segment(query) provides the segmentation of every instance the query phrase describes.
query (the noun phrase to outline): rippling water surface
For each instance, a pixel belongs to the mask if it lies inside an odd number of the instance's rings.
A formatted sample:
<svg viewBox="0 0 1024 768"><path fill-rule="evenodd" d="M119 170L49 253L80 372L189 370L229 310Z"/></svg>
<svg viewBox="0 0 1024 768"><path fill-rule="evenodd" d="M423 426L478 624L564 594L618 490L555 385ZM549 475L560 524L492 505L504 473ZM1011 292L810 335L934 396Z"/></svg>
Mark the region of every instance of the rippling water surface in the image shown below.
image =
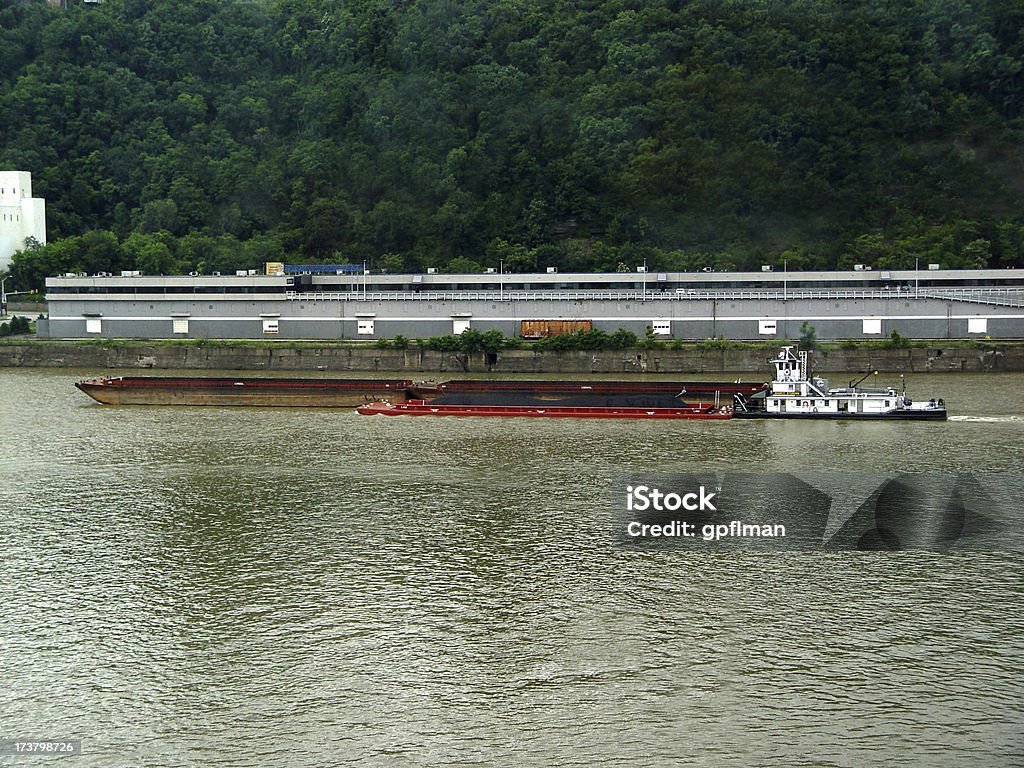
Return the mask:
<svg viewBox="0 0 1024 768"><path fill-rule="evenodd" d="M1018 471L1024 464L1024 376L922 376L909 380L914 392L945 397L955 418L945 423L666 422L371 418L340 410L102 407L73 389L73 371L0 370L0 424L5 435L0 478L0 738L81 738L83 755L59 763L94 766L556 765L829 766L1021 765L1024 757L1024 555L1015 552L791 553L626 552L612 546L607 502L614 478L628 472L697 470ZM45 757L0 757L0 764L50 764ZM1019 512L1024 499L1003 500Z"/></svg>

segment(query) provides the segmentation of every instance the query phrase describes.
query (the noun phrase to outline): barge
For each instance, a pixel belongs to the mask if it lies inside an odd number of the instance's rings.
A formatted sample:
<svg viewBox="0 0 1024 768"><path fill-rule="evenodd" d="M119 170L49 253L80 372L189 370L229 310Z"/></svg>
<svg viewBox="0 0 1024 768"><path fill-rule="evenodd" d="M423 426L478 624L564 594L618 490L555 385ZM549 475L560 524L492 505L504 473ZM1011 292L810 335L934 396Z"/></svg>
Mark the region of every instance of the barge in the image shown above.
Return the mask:
<svg viewBox="0 0 1024 768"><path fill-rule="evenodd" d="M736 394L751 395L764 390L768 386L765 382L687 381L614 381L520 380L452 380L435 385L439 395L464 396L499 392L555 399L566 396L589 396L593 397L630 395L713 396L717 394L730 396Z"/></svg>
<svg viewBox="0 0 1024 768"><path fill-rule="evenodd" d="M323 379L301 378L244 378L121 376L88 379L76 382L75 386L98 402L107 405L199 405L232 406L339 407L350 408L384 398L402 401L413 386L414 381L401 379Z"/></svg>
<svg viewBox="0 0 1024 768"><path fill-rule="evenodd" d="M808 351L794 352L791 346L782 348L776 357L768 362L776 369L771 385L762 392L750 397L738 393L734 395L733 415L737 418L887 420L946 420L947 412L944 400L939 398L916 401L907 396L905 383L900 391L894 387L878 388L863 388L859 386L872 372L842 388L830 388L827 379L812 376Z"/></svg>
<svg viewBox="0 0 1024 768"><path fill-rule="evenodd" d="M76 382L76 387L100 403L110 405L200 405L233 406L353 407L381 401L399 404L411 400L434 402L441 405L478 406L528 406L668 408L686 407L683 397L708 399L755 394L767 385L759 383L707 382L554 381L516 380L455 380L438 383L398 379L330 379L298 378L118 376L87 379Z"/></svg>
<svg viewBox="0 0 1024 768"><path fill-rule="evenodd" d="M377 402L358 407L357 411L363 415L410 416L504 417L589 418L622 419L689 419L722 420L731 418L731 409L704 405L690 406L681 404L675 407L627 407L544 405L516 405L442 404L420 400L411 400L403 403Z"/></svg>

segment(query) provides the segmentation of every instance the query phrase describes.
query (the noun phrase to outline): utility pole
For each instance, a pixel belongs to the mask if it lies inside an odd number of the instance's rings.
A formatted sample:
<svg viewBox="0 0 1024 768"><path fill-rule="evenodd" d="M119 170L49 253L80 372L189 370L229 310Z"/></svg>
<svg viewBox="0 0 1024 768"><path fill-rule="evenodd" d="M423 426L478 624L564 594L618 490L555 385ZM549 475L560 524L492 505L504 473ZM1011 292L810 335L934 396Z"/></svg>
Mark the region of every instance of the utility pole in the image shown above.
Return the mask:
<svg viewBox="0 0 1024 768"><path fill-rule="evenodd" d="M6 292L5 287L6 280L11 276L7 276L0 279L0 316L6 316L7 314L8 305L7 300L9 296L21 295L22 294L31 293L31 291L18 291Z"/></svg>

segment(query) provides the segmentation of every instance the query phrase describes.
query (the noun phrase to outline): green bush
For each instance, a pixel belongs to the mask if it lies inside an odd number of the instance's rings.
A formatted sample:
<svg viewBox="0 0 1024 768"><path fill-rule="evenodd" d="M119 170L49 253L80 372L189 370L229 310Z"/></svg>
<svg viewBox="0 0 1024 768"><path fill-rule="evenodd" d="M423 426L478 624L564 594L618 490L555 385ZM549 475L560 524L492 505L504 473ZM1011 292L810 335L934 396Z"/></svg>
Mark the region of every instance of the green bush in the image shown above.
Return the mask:
<svg viewBox="0 0 1024 768"><path fill-rule="evenodd" d="M611 335L600 329L593 329L580 331L570 334L558 334L543 338L533 342L533 348L540 351L601 350L613 350L634 348L638 346L638 339L636 334L621 328Z"/></svg>
<svg viewBox="0 0 1024 768"><path fill-rule="evenodd" d="M703 340L697 344L699 348L706 351L721 350L736 349L745 345L728 339L723 336L719 336Z"/></svg>
<svg viewBox="0 0 1024 768"><path fill-rule="evenodd" d="M428 338L424 346L428 349L439 351L459 351L460 347L460 342L459 337L451 334L440 336L436 336Z"/></svg>
<svg viewBox="0 0 1024 768"><path fill-rule="evenodd" d="M0 337L4 337L16 335L28 334L32 332L30 321L26 317L14 316L9 323L0 324Z"/></svg>
<svg viewBox="0 0 1024 768"><path fill-rule="evenodd" d="M638 346L643 349L649 350L664 349L666 345L665 342L657 338L651 326L647 326L644 339L639 342Z"/></svg>
<svg viewBox="0 0 1024 768"><path fill-rule="evenodd" d="M897 330L893 329L890 334L889 338L882 344L883 348L890 349L906 348L910 346L910 340L901 336Z"/></svg>
<svg viewBox="0 0 1024 768"><path fill-rule="evenodd" d="M799 345L802 349L809 350L814 350L817 346L816 331L815 327L805 320L800 329L800 336Z"/></svg>
<svg viewBox="0 0 1024 768"><path fill-rule="evenodd" d="M431 350L467 353L482 352L494 353L501 349L519 346L518 340L507 338L500 330L494 329L484 332L471 328L458 335L450 334L442 336L431 337L425 340L417 340L417 344Z"/></svg>

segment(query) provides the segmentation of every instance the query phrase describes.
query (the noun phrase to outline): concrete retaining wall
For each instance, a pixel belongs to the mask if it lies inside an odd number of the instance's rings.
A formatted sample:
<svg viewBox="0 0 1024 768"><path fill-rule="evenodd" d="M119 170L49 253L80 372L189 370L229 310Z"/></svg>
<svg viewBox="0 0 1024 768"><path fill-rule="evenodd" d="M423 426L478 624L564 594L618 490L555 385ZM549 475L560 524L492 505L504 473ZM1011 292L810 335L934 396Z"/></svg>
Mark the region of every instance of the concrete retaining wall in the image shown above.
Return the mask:
<svg viewBox="0 0 1024 768"><path fill-rule="evenodd" d="M308 348L232 346L182 346L158 344L81 344L53 341L45 342L0 344L0 367L61 367L91 369L167 369L355 372L372 371L430 373L563 373L567 374L708 373L768 372L767 360L771 353L768 349L716 350L701 349L546 352L507 350L494 355L480 354L467 355L416 349L401 350L334 346ZM821 373L875 370L890 372L999 371L1024 372L1024 347L990 347L986 349L936 346L918 349L845 349L814 352L814 370Z"/></svg>

